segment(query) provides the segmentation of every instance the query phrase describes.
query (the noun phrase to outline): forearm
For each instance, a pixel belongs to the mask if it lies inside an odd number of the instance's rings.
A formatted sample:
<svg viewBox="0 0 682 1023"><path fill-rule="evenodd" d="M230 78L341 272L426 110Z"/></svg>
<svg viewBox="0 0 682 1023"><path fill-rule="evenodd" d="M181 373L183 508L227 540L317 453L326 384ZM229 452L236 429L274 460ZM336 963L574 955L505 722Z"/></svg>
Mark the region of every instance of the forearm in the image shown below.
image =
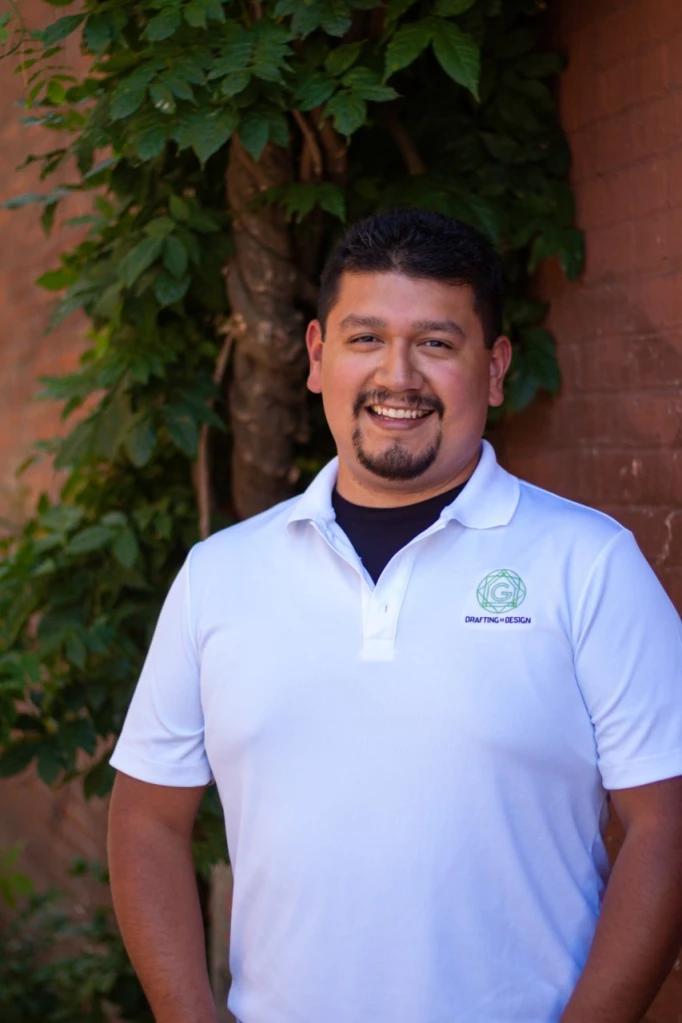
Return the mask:
<svg viewBox="0 0 682 1023"><path fill-rule="evenodd" d="M673 963L682 941L682 836L654 828L633 828L628 832L609 881L593 942L584 971L559 1023L640 1023Z"/></svg>
<svg viewBox="0 0 682 1023"><path fill-rule="evenodd" d="M114 906L128 954L145 991L157 1023L217 1023L217 1013L210 989L206 963L204 933L189 841L157 822L137 818L134 822L111 816L109 831L109 862Z"/></svg>

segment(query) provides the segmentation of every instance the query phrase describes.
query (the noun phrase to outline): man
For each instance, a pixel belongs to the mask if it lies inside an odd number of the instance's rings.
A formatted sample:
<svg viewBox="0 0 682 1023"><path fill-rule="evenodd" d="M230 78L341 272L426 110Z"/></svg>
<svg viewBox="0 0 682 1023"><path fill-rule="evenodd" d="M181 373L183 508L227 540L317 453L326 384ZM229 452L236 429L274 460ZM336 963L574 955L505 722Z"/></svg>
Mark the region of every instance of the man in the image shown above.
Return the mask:
<svg viewBox="0 0 682 1023"><path fill-rule="evenodd" d="M216 1018L208 984L190 848L191 828L204 787L214 778L222 801L234 874L230 1009L248 1023L637 1023L672 964L682 936L682 650L680 620L628 532L608 517L520 482L497 465L492 448L482 439L488 406L500 406L512 351L501 327L501 272L498 257L477 231L431 212L394 210L353 226L332 255L323 274L318 319L308 326L309 388L320 395L339 454L301 495L195 546L169 594L112 763L118 770L110 818L110 863L115 904L125 941L159 1023L212 1023ZM607 888L608 867L601 835L610 793L627 835Z"/></svg>

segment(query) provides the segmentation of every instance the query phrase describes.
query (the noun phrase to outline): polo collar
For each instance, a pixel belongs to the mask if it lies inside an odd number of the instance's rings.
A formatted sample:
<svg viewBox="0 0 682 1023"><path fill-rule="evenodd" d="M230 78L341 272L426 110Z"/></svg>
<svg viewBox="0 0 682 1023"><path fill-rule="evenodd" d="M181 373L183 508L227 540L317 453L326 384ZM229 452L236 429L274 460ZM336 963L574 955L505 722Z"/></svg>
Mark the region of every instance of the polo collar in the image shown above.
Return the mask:
<svg viewBox="0 0 682 1023"><path fill-rule="evenodd" d="M520 491L519 481L498 464L494 450L487 440L483 440L479 462L467 484L455 500L442 511L441 518L447 521L456 520L466 527L484 529L508 524L517 508ZM338 457L334 457L318 474L306 490L294 503L286 525L300 521L309 521L327 525L336 518L332 505L332 494L338 474Z"/></svg>

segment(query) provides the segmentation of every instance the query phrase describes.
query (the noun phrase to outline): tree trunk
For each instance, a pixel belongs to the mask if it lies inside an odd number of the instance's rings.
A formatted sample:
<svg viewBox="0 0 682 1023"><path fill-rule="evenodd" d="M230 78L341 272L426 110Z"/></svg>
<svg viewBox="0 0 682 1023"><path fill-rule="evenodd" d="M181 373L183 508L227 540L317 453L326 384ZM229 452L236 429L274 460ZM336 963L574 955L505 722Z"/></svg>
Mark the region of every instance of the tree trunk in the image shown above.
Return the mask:
<svg viewBox="0 0 682 1023"><path fill-rule="evenodd" d="M231 981L229 966L229 958L232 892L232 871L229 864L221 862L214 865L211 870L209 913L209 961L211 985L218 1012L220 1023L235 1023L233 1015L227 1011L226 1003Z"/></svg>
<svg viewBox="0 0 682 1023"><path fill-rule="evenodd" d="M235 137L231 143L227 174L227 191L233 222L235 252L228 273L228 294L235 325L235 348L229 399L233 439L232 481L234 507L239 518L249 517L291 496L298 475L293 464L294 443L306 440L305 364L304 319L294 306L297 274L293 259L289 227L281 210L273 205L251 205L266 188L282 186L293 180L291 157L287 150L269 143L257 164Z"/></svg>

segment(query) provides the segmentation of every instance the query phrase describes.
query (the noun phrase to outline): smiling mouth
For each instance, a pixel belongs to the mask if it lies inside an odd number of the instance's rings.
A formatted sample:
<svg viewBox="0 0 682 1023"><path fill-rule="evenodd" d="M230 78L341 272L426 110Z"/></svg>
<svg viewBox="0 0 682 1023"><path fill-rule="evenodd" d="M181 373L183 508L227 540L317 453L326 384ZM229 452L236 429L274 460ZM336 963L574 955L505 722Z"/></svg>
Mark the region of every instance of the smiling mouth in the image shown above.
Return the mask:
<svg viewBox="0 0 682 1023"><path fill-rule="evenodd" d="M369 414L376 418L382 419L405 420L417 420L425 418L433 414L434 409L418 409L396 408L379 405L369 405L365 407Z"/></svg>

